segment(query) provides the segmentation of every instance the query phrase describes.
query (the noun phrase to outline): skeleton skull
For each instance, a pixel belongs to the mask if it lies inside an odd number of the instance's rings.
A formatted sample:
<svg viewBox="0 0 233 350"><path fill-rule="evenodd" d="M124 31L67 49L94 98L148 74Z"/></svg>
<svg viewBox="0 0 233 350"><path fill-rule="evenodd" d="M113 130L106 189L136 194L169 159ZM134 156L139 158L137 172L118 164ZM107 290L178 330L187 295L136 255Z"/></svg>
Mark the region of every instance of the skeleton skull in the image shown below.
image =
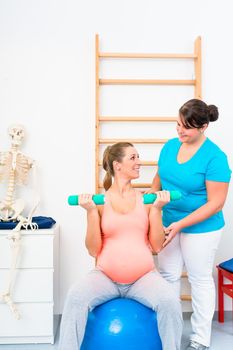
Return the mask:
<svg viewBox="0 0 233 350"><path fill-rule="evenodd" d="M18 124L14 124L8 128L8 133L12 140L12 145L19 146L21 145L22 141L25 136L25 130L23 126Z"/></svg>

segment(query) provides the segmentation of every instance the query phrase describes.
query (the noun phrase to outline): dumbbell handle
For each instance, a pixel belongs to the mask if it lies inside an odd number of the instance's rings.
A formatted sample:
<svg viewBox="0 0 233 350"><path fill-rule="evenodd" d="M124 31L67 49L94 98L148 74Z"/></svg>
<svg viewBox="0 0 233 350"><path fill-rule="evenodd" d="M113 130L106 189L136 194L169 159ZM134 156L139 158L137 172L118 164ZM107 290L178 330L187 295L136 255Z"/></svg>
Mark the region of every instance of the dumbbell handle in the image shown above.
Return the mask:
<svg viewBox="0 0 233 350"><path fill-rule="evenodd" d="M157 195L153 193L149 193L151 194L144 194L143 196L143 200L144 204L153 204L157 197ZM103 205L105 202L105 195L103 194L96 194L92 196L92 199L96 205ZM68 204L71 205L79 205L79 196L77 195L72 195L68 197ZM178 200L181 198L181 193L178 191L170 191L170 197L171 201Z"/></svg>

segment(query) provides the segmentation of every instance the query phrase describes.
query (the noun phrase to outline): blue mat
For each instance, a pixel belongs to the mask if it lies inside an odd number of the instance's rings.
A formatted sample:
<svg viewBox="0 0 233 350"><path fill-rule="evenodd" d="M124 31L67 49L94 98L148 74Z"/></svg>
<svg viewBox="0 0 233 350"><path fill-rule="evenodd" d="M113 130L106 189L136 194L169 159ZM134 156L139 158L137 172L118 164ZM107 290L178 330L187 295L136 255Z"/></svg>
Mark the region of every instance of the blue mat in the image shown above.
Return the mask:
<svg viewBox="0 0 233 350"><path fill-rule="evenodd" d="M39 229L47 229L52 227L56 222L53 218L49 217L41 216L37 216L32 218L32 222L37 223ZM0 222L0 230L5 230L14 229L18 223L17 221L15 222Z"/></svg>
<svg viewBox="0 0 233 350"><path fill-rule="evenodd" d="M231 259L230 259L226 261L219 264L219 266L225 270L226 270L233 273L233 258Z"/></svg>

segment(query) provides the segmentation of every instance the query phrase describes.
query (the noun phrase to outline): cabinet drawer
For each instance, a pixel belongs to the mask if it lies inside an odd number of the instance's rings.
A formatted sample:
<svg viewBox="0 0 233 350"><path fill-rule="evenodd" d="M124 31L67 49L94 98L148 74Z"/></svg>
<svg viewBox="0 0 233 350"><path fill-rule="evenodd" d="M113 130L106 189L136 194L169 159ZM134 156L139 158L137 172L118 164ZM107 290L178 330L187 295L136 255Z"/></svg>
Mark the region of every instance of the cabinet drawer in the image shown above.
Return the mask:
<svg viewBox="0 0 233 350"><path fill-rule="evenodd" d="M16 320L13 316L8 306L4 304L0 304L0 337L7 337L11 336L15 337L20 336L20 337L29 336L44 336L53 335L53 303L20 303L16 305L20 311L21 315L21 320Z"/></svg>
<svg viewBox="0 0 233 350"><path fill-rule="evenodd" d="M12 297L15 302L52 302L53 298L53 269L16 269L15 282L13 286L13 292ZM9 269L0 269L0 293L5 291L8 281L8 277Z"/></svg>
<svg viewBox="0 0 233 350"><path fill-rule="evenodd" d="M19 256L17 263L17 267L24 268L53 268L53 243L54 235L46 235L40 234L35 233L35 234L22 235ZM0 268L9 268L11 263L11 259L12 253L10 246L10 240L8 240L6 235L0 234Z"/></svg>

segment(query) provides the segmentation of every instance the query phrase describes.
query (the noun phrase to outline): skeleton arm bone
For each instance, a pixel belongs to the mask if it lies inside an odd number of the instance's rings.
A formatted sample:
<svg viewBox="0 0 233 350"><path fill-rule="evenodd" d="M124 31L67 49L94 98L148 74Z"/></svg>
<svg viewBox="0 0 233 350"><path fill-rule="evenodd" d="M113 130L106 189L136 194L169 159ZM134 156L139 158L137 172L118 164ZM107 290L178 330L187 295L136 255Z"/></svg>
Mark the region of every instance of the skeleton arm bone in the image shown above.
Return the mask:
<svg viewBox="0 0 233 350"><path fill-rule="evenodd" d="M32 176L34 192L34 203L31 210L30 211L28 217L28 219L31 223L32 217L35 211L39 204L40 200L40 198L38 190L38 183L37 172L37 168L35 162L33 161L31 165L32 171Z"/></svg>
<svg viewBox="0 0 233 350"><path fill-rule="evenodd" d="M32 217L39 204L40 200L40 197L38 191L38 183L37 172L37 168L35 162L36 161L31 160L32 178L34 193L33 204L31 209L28 215L27 216L27 222L25 222L23 223L23 227L27 229L27 228L34 229L34 230L38 228L38 225L34 223L32 223Z"/></svg>

